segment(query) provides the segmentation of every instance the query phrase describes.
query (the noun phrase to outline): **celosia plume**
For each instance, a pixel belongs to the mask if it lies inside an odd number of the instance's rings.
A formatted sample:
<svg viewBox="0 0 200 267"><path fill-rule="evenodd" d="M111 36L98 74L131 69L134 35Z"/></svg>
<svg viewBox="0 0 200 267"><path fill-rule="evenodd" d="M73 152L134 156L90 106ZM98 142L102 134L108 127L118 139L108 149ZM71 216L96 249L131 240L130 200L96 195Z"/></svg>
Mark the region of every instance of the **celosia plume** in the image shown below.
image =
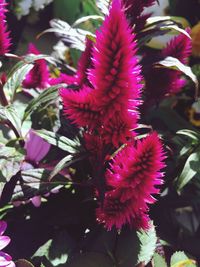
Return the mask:
<svg viewBox="0 0 200 267"><path fill-rule="evenodd" d="M97 109L94 104L94 100L92 95L91 92L92 89L88 87L84 87L84 88L79 91L78 91L63 89L60 90L60 94L63 100L64 113L68 116L69 120L70 119L80 127L84 127L88 126L90 129L94 129L97 126L99 117L99 113Z"/></svg>
<svg viewBox="0 0 200 267"><path fill-rule="evenodd" d="M44 59L40 59L35 61L34 66L26 76L25 80L23 82L23 87L28 88L36 88L43 89L47 87L49 83L49 74L48 67L45 60ZM33 44L29 44L28 53L28 54L32 54L39 55L40 53L37 49Z"/></svg>
<svg viewBox="0 0 200 267"><path fill-rule="evenodd" d="M138 141L136 146L128 145L117 154L112 163L109 170L106 173L107 184L113 189L106 193L103 206L97 209L97 218L100 222L104 223L107 228L110 229L114 226L120 229L126 222L134 226L138 225L138 228L143 228L148 226L148 222L146 214L148 210L148 203L154 203L155 201L151 194L158 194L159 190L156 186L162 184L162 179L163 175L161 169L165 166L163 162L164 156L161 143L156 133L153 133L141 141ZM138 220L140 217L140 224L138 224Z"/></svg>
<svg viewBox="0 0 200 267"><path fill-rule="evenodd" d="M0 56L6 55L4 54L8 52L11 45L9 35L9 31L7 29L6 21L6 17L5 15L7 11L6 6L7 5L5 1L6 0L0 0Z"/></svg>
<svg viewBox="0 0 200 267"><path fill-rule="evenodd" d="M113 116L115 111L120 112L123 110L127 110L130 106L130 100L134 100L133 107L135 108L138 104L136 100L139 98L139 90L141 87L139 83L141 81L139 68L137 65L137 58L135 57L136 49L136 42L123 12L119 0L115 0L111 6L109 16L107 16L101 28L96 34L96 42L93 51L93 67L89 74L89 78L95 90L94 92L96 100L96 104L102 113L104 113L108 118Z"/></svg>
<svg viewBox="0 0 200 267"><path fill-rule="evenodd" d="M167 95L176 93L180 91L185 84L185 80L181 78L181 71L164 68L156 68L152 65L151 69L150 69L144 74L145 78L146 95L149 103L153 99L158 101ZM161 60L169 56L174 57L180 60L184 64L186 63L191 53L191 40L184 34L180 34L172 39L167 45L161 52L159 56ZM156 79L156 84L155 82ZM189 30L188 31L189 34Z"/></svg>
<svg viewBox="0 0 200 267"><path fill-rule="evenodd" d="M134 31L137 33L141 30L142 30L146 22L146 21L151 15L150 13L146 14L142 14L145 8L152 6L156 1L157 0L122 0L123 4L124 4L125 12L131 26L134 27Z"/></svg>
<svg viewBox="0 0 200 267"><path fill-rule="evenodd" d="M136 51L136 43L134 37L123 12L119 0L114 0L109 13L100 29L96 34L96 42L94 45L92 56L92 68L90 69L88 78L92 86L92 89L84 88L77 92L62 90L61 91L65 113L79 126L94 128L99 131L104 139L116 145L123 142L132 135L131 129L135 129L138 116L137 107L140 103L138 99L140 95L141 84L140 69L137 63L137 59L135 55ZM79 66L82 70L88 68L85 55L82 62ZM114 118L115 123L111 122Z"/></svg>
<svg viewBox="0 0 200 267"><path fill-rule="evenodd" d="M191 55L192 46L192 42L190 38L184 34L182 33L175 37L170 41L168 43L166 47L162 51L162 57L164 58L168 56L174 57L176 58L184 64L186 64L190 55ZM187 27L186 31L189 35L190 32L190 29L188 28Z"/></svg>
<svg viewBox="0 0 200 267"><path fill-rule="evenodd" d="M90 87L90 83L88 80L88 73L87 73L92 64L91 60L93 43L94 42L89 39L87 39L86 42L86 46L85 50L82 54L78 62L78 66L76 76L76 84L80 87L82 87L84 85L89 85Z"/></svg>

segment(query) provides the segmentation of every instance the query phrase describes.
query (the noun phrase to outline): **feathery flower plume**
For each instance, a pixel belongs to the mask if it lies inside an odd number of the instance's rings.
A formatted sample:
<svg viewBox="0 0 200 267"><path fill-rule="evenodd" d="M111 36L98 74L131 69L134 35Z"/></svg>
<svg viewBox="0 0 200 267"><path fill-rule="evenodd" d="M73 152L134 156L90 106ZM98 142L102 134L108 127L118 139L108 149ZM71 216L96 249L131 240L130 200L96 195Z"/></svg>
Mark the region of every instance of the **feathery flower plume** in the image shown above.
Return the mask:
<svg viewBox="0 0 200 267"><path fill-rule="evenodd" d="M167 46L162 50L162 55L164 58L168 56L171 56L176 58L181 62L184 64L186 64L190 55L191 55L192 45L192 41L184 34L182 33L176 36L177 37L172 38L172 40L168 42ZM190 29L186 27L186 31L189 35L190 33Z"/></svg>
<svg viewBox="0 0 200 267"><path fill-rule="evenodd" d="M80 88L84 85L86 85L91 86L91 85L88 79L88 71L90 67L91 69L92 64L91 59L92 53L93 41L87 38L86 41L86 46L85 50L82 54L78 62L78 66L76 76L76 80L77 86L78 84Z"/></svg>
<svg viewBox="0 0 200 267"><path fill-rule="evenodd" d="M45 60L44 59L40 59L35 61L34 66L26 76L26 77L23 82L23 87L26 88L36 88L43 89L47 87L49 83L49 74L48 67ZM35 46L31 43L30 42L28 50L28 54L32 54L39 55L40 53Z"/></svg>
<svg viewBox="0 0 200 267"><path fill-rule="evenodd" d="M6 55L4 54L8 52L11 45L9 35L9 31L7 31L6 18L5 14L6 14L7 11L6 6L7 5L5 1L6 0L0 0L0 56Z"/></svg>
<svg viewBox="0 0 200 267"><path fill-rule="evenodd" d="M7 236L3 236L4 233L7 227L7 223L4 221L0 221L0 261L0 266L7 267L15 267L15 265L13 261L12 262L12 257L6 253L2 251L1 250L4 248L10 243L11 239Z"/></svg>
<svg viewBox="0 0 200 267"><path fill-rule="evenodd" d="M70 119L76 124L80 127L87 127L87 126L91 129L95 129L93 128L97 127L99 117L99 113L97 109L95 108L93 96L92 97L91 91L92 89L88 87L85 87L79 91L70 90L64 89L64 88L60 90L60 94L62 98L63 102L64 112L68 117Z"/></svg>
<svg viewBox="0 0 200 267"><path fill-rule="evenodd" d="M74 84L76 85L76 77L72 75L69 75L64 73L60 73L59 77L53 78L50 77L49 79L49 83L51 86L59 84L64 83L68 85L73 85L71 84L75 85Z"/></svg>
<svg viewBox="0 0 200 267"><path fill-rule="evenodd" d="M163 174L160 170L165 166L163 162L164 155L161 143L156 133L152 133L141 141L138 141L136 146L127 145L124 149L119 152L113 160L109 170L107 170L106 175L107 184L113 189L106 193L103 207L97 208L97 218L100 222L104 223L107 228L111 229L113 225L120 229L125 223L127 223L135 227L142 228L146 228L148 225L148 218L146 214L148 210L148 203L153 204L155 201L151 194L159 194L159 189L155 187L162 184L162 180Z"/></svg>
<svg viewBox="0 0 200 267"><path fill-rule="evenodd" d="M85 85L90 86L92 86L91 85L88 79L88 70L91 66L91 55L93 43L90 39L86 39L86 46L85 50L82 54L78 62L78 64L77 71L75 75L70 75L62 73L60 74L58 78L50 78L49 81L50 84L53 85L60 83L65 83L68 85L75 85L80 87L81 88Z"/></svg>
<svg viewBox="0 0 200 267"><path fill-rule="evenodd" d="M133 35L123 12L119 0L114 0L110 9L109 15L106 18L101 28L96 34L96 42L94 46L92 62L94 67L89 71L89 79L95 90L94 92L96 100L96 104L99 108L101 112L105 114L108 118L112 117L115 111L127 110L130 105L129 99L135 101L134 109L139 103L135 100L138 99L141 86L138 84L141 80L140 75L140 70L137 64L137 58L135 57L136 49L136 43Z"/></svg>
<svg viewBox="0 0 200 267"><path fill-rule="evenodd" d="M130 138L135 136L134 128L133 127L137 125L137 122L138 116L137 112L133 113L123 112L116 112L113 117L108 120L104 121L104 126L100 129L100 133L102 137L106 144L110 144L111 143L116 147L118 147L119 143L125 143L127 142L127 138Z"/></svg>
<svg viewBox="0 0 200 267"><path fill-rule="evenodd" d="M109 13L100 29L96 34L96 40L92 52L92 62L88 61L87 57L89 57L92 44L91 41L87 41L88 47L80 60L78 75L83 81L83 77L87 77L82 74L85 69L87 75L88 63L91 68L88 73L88 78L93 88L84 88L77 92L61 90L61 96L63 100L64 110L66 114L79 126L87 126L91 129L96 128L102 136L108 142L112 142L115 146L120 143L124 142L126 138L132 136L131 130L135 128L138 116L137 107L140 103L139 99L141 86L140 68L137 64L137 59L135 55L136 51L136 43L134 37L123 12L119 0L114 0L110 9ZM111 121L114 117L115 124Z"/></svg>
<svg viewBox="0 0 200 267"><path fill-rule="evenodd" d="M147 19L151 16L151 13L146 14L142 14L145 8L152 6L156 1L157 0L122 0L125 10L126 15L132 27L134 26L134 30L137 34L143 28L145 24Z"/></svg>
<svg viewBox="0 0 200 267"><path fill-rule="evenodd" d="M146 94L148 101L153 99L158 101L167 95L176 93L180 91L185 84L185 80L181 78L182 73L177 70L173 70L165 68L156 68L152 66L150 70L144 74L145 80ZM189 57L191 53L191 40L184 34L180 34L172 39L162 51L161 50L160 59L163 59L169 56L175 57L180 60L184 64L186 64ZM188 34L189 32L188 28L187 30ZM156 84L154 83L156 78Z"/></svg>

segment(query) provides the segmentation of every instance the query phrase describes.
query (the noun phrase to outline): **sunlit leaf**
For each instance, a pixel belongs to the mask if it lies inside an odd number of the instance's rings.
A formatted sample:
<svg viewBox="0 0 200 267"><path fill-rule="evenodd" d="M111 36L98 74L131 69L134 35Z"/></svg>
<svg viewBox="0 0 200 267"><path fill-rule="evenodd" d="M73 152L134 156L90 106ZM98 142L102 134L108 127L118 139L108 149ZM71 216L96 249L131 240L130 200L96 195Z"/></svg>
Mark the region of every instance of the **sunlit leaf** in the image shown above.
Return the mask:
<svg viewBox="0 0 200 267"><path fill-rule="evenodd" d="M24 117L23 116L23 121L25 121L29 115L31 115L32 112L42 105L47 105L53 102L51 101L55 101L54 102L58 99L59 94L58 93L58 89L67 85L64 84L57 84L59 85L52 86L46 89L41 93L40 94L37 98L35 98L31 101L29 103L25 110Z"/></svg>
<svg viewBox="0 0 200 267"><path fill-rule="evenodd" d="M76 27L78 25L90 20L97 20L102 21L105 19L101 16L97 15L87 15L89 16L85 16L78 19L73 23L72 27Z"/></svg>
<svg viewBox="0 0 200 267"><path fill-rule="evenodd" d="M185 129L178 131L177 134L183 135L191 139L196 142L199 142L200 140L200 133L197 131L193 131L188 129Z"/></svg>
<svg viewBox="0 0 200 267"><path fill-rule="evenodd" d="M186 65L181 62L176 58L170 56L168 57L167 57L163 60L160 61L154 64L157 65L161 65L165 67L170 68L177 70L179 70L185 74L187 76L195 83L196 87L198 87L198 81L196 76L192 71L190 67Z"/></svg>
<svg viewBox="0 0 200 267"><path fill-rule="evenodd" d="M180 251L176 252L172 255L170 263L170 267L197 267L197 265L196 265L194 260L188 258L184 252Z"/></svg>
<svg viewBox="0 0 200 267"><path fill-rule="evenodd" d="M80 144L78 139L72 140L64 136L62 136L56 133L42 129L44 130L38 130L34 132L46 141L51 144L58 147L63 150L68 152L69 153L73 153L71 154L78 152L78 151Z"/></svg>
<svg viewBox="0 0 200 267"><path fill-rule="evenodd" d="M153 261L152 259L153 265L155 267L168 267L166 262L164 258L160 255L157 253L155 253L153 257Z"/></svg>
<svg viewBox="0 0 200 267"><path fill-rule="evenodd" d="M156 248L157 238L155 230L155 228L152 222L151 223L151 227L147 230L142 230L137 232L138 237L140 242L140 251L138 257L138 263L143 262L146 264L150 261L154 254Z"/></svg>
<svg viewBox="0 0 200 267"><path fill-rule="evenodd" d="M177 183L177 190L179 191L186 185L190 182L192 178L196 175L197 171L200 171L199 163L200 159L200 151L198 151L193 153L188 157L188 158L181 173L178 178Z"/></svg>

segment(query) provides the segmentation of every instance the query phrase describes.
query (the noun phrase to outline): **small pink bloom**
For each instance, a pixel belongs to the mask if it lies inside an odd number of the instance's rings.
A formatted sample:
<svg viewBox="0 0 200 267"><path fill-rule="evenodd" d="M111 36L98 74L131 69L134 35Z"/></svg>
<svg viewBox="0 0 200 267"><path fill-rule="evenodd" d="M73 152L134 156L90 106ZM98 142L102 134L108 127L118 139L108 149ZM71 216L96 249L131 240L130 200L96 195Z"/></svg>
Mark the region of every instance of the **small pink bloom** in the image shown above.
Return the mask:
<svg viewBox="0 0 200 267"><path fill-rule="evenodd" d="M23 82L23 87L28 88L36 88L43 89L47 87L49 83L49 74L48 67L45 60L44 59L40 59L35 61L34 66L26 76L25 80ZM40 53L37 49L33 44L29 44L28 54L32 54L39 55Z"/></svg>
<svg viewBox="0 0 200 267"><path fill-rule="evenodd" d="M33 130L32 129L28 132L25 143L26 155L26 160L31 162L32 163L36 163L36 164L44 158L47 154L48 153L51 146L51 145L42 139L42 138L35 134Z"/></svg>
<svg viewBox="0 0 200 267"><path fill-rule="evenodd" d="M7 236L3 236L4 233L7 227L7 223L4 221L0 221L0 266L2 267L6 266L4 267L15 267L15 265L13 261L12 262L12 257L6 253L2 252L1 250L7 246L10 242L11 241L9 237Z"/></svg>
<svg viewBox="0 0 200 267"><path fill-rule="evenodd" d="M6 18L5 13L6 15L7 10L6 8L7 2L6 4L5 0L0 0L0 56L2 56L6 53L9 52L9 49L11 45L9 35L9 31L7 31Z"/></svg>
<svg viewBox="0 0 200 267"><path fill-rule="evenodd" d="M41 196L34 196L34 197L30 199L32 203L35 207L40 207L41 203Z"/></svg>
<svg viewBox="0 0 200 267"><path fill-rule="evenodd" d="M162 51L162 54L163 58L170 56L178 59L184 64L186 64L190 55L191 55L192 49L192 44L191 39L189 39L186 35L181 33L182 34L180 34L173 38L172 39ZM190 34L190 29L188 28L186 28L187 33Z"/></svg>
<svg viewBox="0 0 200 267"><path fill-rule="evenodd" d="M49 78L49 84L53 86L53 85L57 85L58 84L64 83L68 85L76 84L76 78L75 76L62 73L58 76L60 77L54 78Z"/></svg>
<svg viewBox="0 0 200 267"><path fill-rule="evenodd" d="M186 82L185 80L181 78L182 74L181 71L164 68L156 68L153 66L145 73L144 78L145 76L146 98L147 98L146 102L150 102L152 99L158 101L166 96L178 93L182 89ZM161 60L169 56L174 57L180 60L184 64L186 64L191 53L191 40L184 34L180 34L173 38L161 52L159 56L160 60ZM189 33L189 29L186 29L188 33ZM156 79L156 84L155 82Z"/></svg>

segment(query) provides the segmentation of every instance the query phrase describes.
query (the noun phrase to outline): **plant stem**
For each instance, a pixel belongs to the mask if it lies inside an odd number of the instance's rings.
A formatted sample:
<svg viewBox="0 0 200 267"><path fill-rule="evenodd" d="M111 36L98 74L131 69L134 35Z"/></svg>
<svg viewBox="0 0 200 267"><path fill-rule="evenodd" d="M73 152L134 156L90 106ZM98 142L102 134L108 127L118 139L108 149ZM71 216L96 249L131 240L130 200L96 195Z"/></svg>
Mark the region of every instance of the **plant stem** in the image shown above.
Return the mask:
<svg viewBox="0 0 200 267"><path fill-rule="evenodd" d="M3 84L1 82L0 84L0 101L3 107L4 106L8 106L9 104L5 95L3 88Z"/></svg>

